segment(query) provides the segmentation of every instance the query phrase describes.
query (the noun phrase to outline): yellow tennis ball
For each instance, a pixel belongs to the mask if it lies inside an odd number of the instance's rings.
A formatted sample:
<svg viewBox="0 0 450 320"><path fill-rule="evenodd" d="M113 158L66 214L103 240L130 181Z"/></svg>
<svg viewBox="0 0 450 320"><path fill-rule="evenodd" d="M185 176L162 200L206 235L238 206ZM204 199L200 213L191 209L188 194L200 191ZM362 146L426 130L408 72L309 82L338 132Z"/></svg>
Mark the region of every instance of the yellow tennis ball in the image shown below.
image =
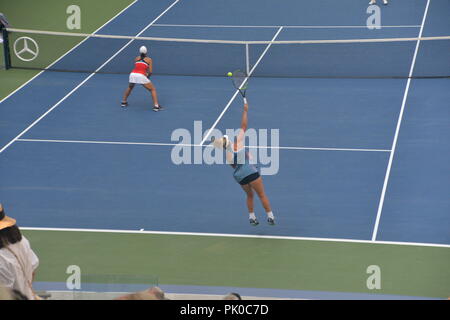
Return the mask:
<svg viewBox="0 0 450 320"><path fill-rule="evenodd" d="M227 75L230 77L233 75L232 72L228 72Z"/></svg>

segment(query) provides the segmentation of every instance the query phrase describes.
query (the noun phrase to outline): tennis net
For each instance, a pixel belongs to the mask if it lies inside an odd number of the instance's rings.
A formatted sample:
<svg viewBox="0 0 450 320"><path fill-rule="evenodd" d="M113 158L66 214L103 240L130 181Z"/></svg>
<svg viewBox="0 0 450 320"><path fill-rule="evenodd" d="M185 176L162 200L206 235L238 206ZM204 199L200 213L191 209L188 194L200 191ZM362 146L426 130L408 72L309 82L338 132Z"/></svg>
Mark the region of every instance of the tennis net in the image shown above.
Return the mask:
<svg viewBox="0 0 450 320"><path fill-rule="evenodd" d="M252 76L267 77L288 77L355 78L450 78L450 36L437 37L369 39L316 40L294 41L236 41L122 36L16 29L9 28L8 33L8 44L11 63L10 68L81 72L111 73L126 74L133 69L133 58L138 55L138 48L143 45L147 47L154 63L154 74L167 75L223 76L229 71L240 69L249 71L253 69ZM415 50L420 39L420 45L415 62L414 72L410 76L410 71ZM265 51L264 57L259 59Z"/></svg>

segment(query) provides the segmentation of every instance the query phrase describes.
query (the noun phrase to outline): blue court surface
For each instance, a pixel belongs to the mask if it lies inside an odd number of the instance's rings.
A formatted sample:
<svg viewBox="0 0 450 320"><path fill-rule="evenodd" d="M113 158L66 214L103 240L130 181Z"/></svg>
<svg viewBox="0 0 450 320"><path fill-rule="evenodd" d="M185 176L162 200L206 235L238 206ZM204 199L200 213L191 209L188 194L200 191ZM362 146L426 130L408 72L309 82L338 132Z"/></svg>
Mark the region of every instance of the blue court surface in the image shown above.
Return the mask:
<svg viewBox="0 0 450 320"><path fill-rule="evenodd" d="M412 67L420 74L430 70L450 74L449 40L439 44L438 50L428 41L406 43L398 47L387 44L389 54L369 47L350 57L336 48L336 59L329 61L321 51L334 50L332 45L308 48L302 53L300 47L255 45L248 56L255 72L249 81L249 127L257 129L279 129L279 147L270 151L279 157L278 174L264 176L265 187L277 219L277 226L268 226L264 221L256 228L248 225L244 194L232 177L232 169L227 165L174 164L170 156L177 141L171 141L171 132L182 127L194 133L194 121L201 121L203 134L213 127L222 131L239 127L243 101L236 93L224 72L246 67L241 46L218 45L207 51L191 49L170 52L170 58L183 75L154 75L152 79L165 110L157 113L151 111L150 94L137 87L130 97L128 109L120 108L120 101L128 80L127 74L57 72L45 71L1 103L0 168L1 194L23 227L103 229L255 235L404 242L450 245L450 144L450 79L360 78L363 74L392 72L407 75ZM149 1L139 0L100 30L99 34L242 41L354 39L363 38L401 38L450 35L449 0L392 0L390 6L381 8L384 28L376 30L365 29L367 0L314 1L234 0ZM141 41L111 40L101 46L92 38L75 48L54 66L63 68L80 63L93 71L120 52L101 68L105 71L133 58ZM295 77L290 74L299 68L318 77ZM264 212L258 201L255 212L263 220ZM284 70L286 77L272 77L277 70ZM203 60L206 70L192 68ZM328 71L335 73L337 78L326 78ZM347 72L359 78L340 77ZM356 28L340 28L336 26L363 26ZM197 149L205 151L207 142ZM195 71L206 75L194 77ZM190 143L200 145L202 139Z"/></svg>

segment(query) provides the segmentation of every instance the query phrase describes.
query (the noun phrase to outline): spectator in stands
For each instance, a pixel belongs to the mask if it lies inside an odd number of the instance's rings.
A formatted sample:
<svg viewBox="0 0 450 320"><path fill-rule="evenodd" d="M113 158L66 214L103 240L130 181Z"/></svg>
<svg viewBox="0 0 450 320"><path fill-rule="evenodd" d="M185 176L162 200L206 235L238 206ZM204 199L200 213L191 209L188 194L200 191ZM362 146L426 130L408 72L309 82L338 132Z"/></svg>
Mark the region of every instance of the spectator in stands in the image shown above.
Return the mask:
<svg viewBox="0 0 450 320"><path fill-rule="evenodd" d="M11 292L12 291L8 288L6 288L2 286L0 286L0 300L13 300Z"/></svg>
<svg viewBox="0 0 450 320"><path fill-rule="evenodd" d="M152 287L148 289L147 290L129 294L117 298L114 300L169 300L169 299L165 297L165 293L158 287Z"/></svg>
<svg viewBox="0 0 450 320"><path fill-rule="evenodd" d="M368 3L371 5L372 5L376 4L376 0L372 0ZM388 4L388 0L383 0L383 4L386 5Z"/></svg>
<svg viewBox="0 0 450 320"><path fill-rule="evenodd" d="M25 296L20 292L16 290L12 290L9 288L5 288L7 287L0 286L0 300L28 300L26 296Z"/></svg>
<svg viewBox="0 0 450 320"><path fill-rule="evenodd" d="M237 293L230 293L224 297L223 300L242 300L242 297Z"/></svg>
<svg viewBox="0 0 450 320"><path fill-rule="evenodd" d="M33 290L32 285L34 274L38 266L39 262L38 258L31 248L29 242L21 233L17 225L15 220L6 215L1 203L0 206L0 283L4 286L22 293L29 299L39 299Z"/></svg>

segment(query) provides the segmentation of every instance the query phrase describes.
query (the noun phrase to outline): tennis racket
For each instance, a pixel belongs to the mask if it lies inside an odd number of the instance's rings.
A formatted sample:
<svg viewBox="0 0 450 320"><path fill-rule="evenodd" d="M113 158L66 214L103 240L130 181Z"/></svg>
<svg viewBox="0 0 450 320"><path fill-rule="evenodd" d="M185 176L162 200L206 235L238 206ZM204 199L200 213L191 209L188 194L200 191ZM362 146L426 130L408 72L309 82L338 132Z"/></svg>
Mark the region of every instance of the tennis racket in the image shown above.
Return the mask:
<svg viewBox="0 0 450 320"><path fill-rule="evenodd" d="M247 80L247 76L244 72L240 70L237 70L232 73L232 81L235 88L239 91L243 98L244 97L245 98L246 91L248 82Z"/></svg>

